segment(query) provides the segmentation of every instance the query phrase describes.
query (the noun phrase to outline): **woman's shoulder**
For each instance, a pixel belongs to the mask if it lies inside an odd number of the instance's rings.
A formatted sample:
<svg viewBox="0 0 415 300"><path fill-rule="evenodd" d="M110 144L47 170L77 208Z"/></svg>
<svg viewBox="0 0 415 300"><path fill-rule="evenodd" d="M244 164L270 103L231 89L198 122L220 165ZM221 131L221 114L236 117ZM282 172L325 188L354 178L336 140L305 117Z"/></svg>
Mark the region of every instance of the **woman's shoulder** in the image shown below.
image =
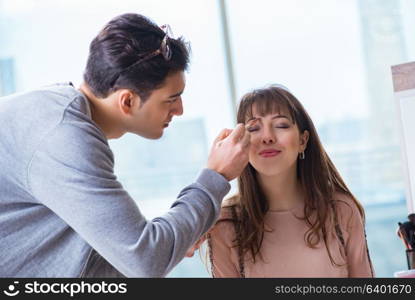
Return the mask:
<svg viewBox="0 0 415 300"><path fill-rule="evenodd" d="M341 223L350 226L350 224L356 222L357 219L360 222L363 218L363 208L360 204L354 197L343 192L336 192L333 198L333 202L335 209L337 215Z"/></svg>
<svg viewBox="0 0 415 300"><path fill-rule="evenodd" d="M229 198L224 200L222 204L221 209L220 215L218 221L224 221L226 220L231 221L235 221L238 217L240 209L238 204L238 200L237 196L233 196Z"/></svg>
<svg viewBox="0 0 415 300"><path fill-rule="evenodd" d="M333 198L333 202L336 207L344 212L349 211L351 212L355 210L359 210L358 204L356 199L351 195L347 194L343 192L335 192Z"/></svg>
<svg viewBox="0 0 415 300"><path fill-rule="evenodd" d="M211 234L215 235L219 234L221 235L232 236L235 234L235 230L234 226L238 215L239 209L238 205L231 198L225 200L222 204L221 211L219 217L210 232Z"/></svg>

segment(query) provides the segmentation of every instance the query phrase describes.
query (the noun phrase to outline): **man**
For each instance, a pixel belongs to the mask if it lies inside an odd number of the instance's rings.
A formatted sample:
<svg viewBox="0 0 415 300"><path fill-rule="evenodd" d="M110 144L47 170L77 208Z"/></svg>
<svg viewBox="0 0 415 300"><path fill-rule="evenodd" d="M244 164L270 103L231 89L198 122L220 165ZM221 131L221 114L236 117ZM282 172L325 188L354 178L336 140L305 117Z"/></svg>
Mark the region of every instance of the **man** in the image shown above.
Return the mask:
<svg viewBox="0 0 415 300"><path fill-rule="evenodd" d="M224 129L212 146L206 169L202 170L195 182L182 190L177 200L166 214L152 220L146 220L133 200L117 180L113 172L114 160L107 140L120 137L128 131L150 139L158 139L174 117L183 114L181 95L185 86L184 72L188 65L188 50L182 40L170 38L164 31L146 18L136 14L124 14L110 21L92 42L82 85L78 90L70 84L61 84L30 92L9 96L0 100L0 277L163 277L182 259L190 246L211 227L218 216L222 199L230 189L229 181L238 176L248 161L249 135L240 123L233 131Z"/></svg>

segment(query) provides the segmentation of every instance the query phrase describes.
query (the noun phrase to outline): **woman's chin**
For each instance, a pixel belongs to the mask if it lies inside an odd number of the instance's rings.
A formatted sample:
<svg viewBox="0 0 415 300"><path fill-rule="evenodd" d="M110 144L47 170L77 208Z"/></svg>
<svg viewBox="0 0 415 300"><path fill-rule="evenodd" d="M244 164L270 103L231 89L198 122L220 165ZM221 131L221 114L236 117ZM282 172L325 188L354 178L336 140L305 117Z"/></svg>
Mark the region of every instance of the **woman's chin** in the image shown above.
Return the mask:
<svg viewBox="0 0 415 300"><path fill-rule="evenodd" d="M281 172L281 171L275 168L273 168L267 167L269 168L265 168L257 169L258 174L262 176L270 177L277 176L282 173Z"/></svg>

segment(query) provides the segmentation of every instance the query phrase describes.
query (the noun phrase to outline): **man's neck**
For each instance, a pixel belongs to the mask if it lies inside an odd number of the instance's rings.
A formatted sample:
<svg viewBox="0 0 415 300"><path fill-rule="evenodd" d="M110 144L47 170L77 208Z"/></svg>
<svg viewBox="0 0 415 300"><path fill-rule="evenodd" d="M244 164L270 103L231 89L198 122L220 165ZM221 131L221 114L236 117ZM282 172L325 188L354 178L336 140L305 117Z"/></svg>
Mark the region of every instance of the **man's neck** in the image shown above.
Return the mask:
<svg viewBox="0 0 415 300"><path fill-rule="evenodd" d="M90 105L91 109L91 117L92 119L104 133L107 139L113 139L121 137L125 133L121 130L115 125L119 123L114 113L111 109L111 103L112 99L108 98L99 98L94 95L89 87L86 83L82 83L79 88L79 90L85 97L88 101Z"/></svg>

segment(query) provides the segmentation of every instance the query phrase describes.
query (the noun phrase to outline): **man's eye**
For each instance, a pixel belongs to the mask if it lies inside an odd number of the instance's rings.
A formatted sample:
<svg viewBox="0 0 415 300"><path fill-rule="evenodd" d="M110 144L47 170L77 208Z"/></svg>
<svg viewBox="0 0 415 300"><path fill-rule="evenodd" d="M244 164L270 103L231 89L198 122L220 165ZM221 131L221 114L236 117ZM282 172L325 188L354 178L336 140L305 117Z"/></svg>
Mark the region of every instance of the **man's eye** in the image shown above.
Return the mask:
<svg viewBox="0 0 415 300"><path fill-rule="evenodd" d="M175 98L167 100L167 103L171 104L177 101L178 98Z"/></svg>

